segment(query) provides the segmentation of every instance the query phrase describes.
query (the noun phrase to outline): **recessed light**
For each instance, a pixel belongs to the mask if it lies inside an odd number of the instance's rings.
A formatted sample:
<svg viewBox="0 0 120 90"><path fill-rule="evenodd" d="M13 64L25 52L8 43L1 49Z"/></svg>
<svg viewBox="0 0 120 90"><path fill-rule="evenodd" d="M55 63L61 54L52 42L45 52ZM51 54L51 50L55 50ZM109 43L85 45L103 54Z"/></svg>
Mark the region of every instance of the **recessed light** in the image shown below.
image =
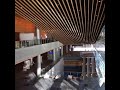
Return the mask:
<svg viewBox="0 0 120 90"><path fill-rule="evenodd" d="M100 2L102 1L97 1Z"/></svg>

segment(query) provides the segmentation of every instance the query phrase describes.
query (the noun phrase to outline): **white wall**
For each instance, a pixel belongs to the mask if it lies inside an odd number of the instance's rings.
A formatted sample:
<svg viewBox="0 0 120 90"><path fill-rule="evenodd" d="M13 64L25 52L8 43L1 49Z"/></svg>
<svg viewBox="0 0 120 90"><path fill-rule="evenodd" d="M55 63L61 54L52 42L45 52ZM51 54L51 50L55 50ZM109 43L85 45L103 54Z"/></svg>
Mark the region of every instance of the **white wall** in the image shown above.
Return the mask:
<svg viewBox="0 0 120 90"><path fill-rule="evenodd" d="M20 41L25 40L34 40L34 33L20 33L20 37L19 35Z"/></svg>

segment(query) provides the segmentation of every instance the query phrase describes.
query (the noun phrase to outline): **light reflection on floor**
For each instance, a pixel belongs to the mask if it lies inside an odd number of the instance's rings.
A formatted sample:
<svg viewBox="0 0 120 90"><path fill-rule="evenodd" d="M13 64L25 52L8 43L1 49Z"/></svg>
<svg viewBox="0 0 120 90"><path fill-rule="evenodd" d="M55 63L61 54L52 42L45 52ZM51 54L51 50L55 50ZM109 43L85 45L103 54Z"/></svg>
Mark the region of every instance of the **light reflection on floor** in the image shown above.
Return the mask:
<svg viewBox="0 0 120 90"><path fill-rule="evenodd" d="M105 90L105 86L102 86L100 89L99 85L98 78L94 77L95 78L87 78L84 80L74 80L76 79L72 80L68 80L63 78L58 79L46 78L44 78L36 79L36 75L32 72L26 75L28 76L26 79L24 73L21 73L17 74L16 80L15 83L15 90L84 90L84 84L88 84L88 88L90 88L87 90Z"/></svg>
<svg viewBox="0 0 120 90"><path fill-rule="evenodd" d="M56 80L50 79L52 78L46 79L43 78L38 81L40 82L37 82L34 86L39 90L84 90L84 84L88 84L88 86L89 90L105 90L104 87L100 88L99 85L96 80L98 79L96 78L92 79L92 78L87 79L83 81L73 80L66 80L61 78L61 79Z"/></svg>

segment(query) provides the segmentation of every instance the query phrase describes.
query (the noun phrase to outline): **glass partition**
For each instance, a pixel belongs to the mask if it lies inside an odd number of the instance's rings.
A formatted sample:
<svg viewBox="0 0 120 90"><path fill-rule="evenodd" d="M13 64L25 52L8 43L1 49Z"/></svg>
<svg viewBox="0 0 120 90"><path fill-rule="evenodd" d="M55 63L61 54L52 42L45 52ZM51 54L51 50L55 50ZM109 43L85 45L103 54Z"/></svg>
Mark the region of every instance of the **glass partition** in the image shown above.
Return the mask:
<svg viewBox="0 0 120 90"><path fill-rule="evenodd" d="M99 83L101 87L104 82L105 84L105 26L104 26L101 32L99 37L98 38L97 42L94 44L93 43L93 48L95 57L96 65L96 69L99 79ZM103 48L103 51L101 51L97 48Z"/></svg>
<svg viewBox="0 0 120 90"><path fill-rule="evenodd" d="M104 59L99 52L95 49L94 53L95 57L96 65L96 71L98 75L99 79L99 83L101 87L104 82L105 84L105 60Z"/></svg>
<svg viewBox="0 0 120 90"><path fill-rule="evenodd" d="M56 60L52 62L54 63L52 63L46 67L44 68L42 68L41 74L43 75L47 72L53 67L55 66L53 65L56 65L60 60L63 56L60 57Z"/></svg>
<svg viewBox="0 0 120 90"><path fill-rule="evenodd" d="M44 44L53 42L58 41L52 38L47 38L45 39L41 39L29 40L19 41L15 41L15 49L24 48L24 47L28 47L36 45Z"/></svg>

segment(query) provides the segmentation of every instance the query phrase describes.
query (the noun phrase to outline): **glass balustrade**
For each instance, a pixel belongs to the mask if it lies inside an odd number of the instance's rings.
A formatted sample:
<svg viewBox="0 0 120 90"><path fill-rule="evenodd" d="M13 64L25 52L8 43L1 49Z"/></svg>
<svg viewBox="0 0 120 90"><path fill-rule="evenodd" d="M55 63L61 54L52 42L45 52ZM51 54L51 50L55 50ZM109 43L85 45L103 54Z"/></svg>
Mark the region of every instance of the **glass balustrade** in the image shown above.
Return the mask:
<svg viewBox="0 0 120 90"><path fill-rule="evenodd" d="M42 68L41 73L42 75L49 71L53 66L54 68L54 64L55 66L60 60L63 56L59 57L56 61L52 61L54 62L44 68Z"/></svg>
<svg viewBox="0 0 120 90"><path fill-rule="evenodd" d="M94 48L94 52L96 64L96 71L98 75L99 79L99 83L101 87L104 82L105 84L105 57L104 59L105 55L105 54L102 53L102 56L101 53L98 53L100 52L96 50L98 49Z"/></svg>
<svg viewBox="0 0 120 90"><path fill-rule="evenodd" d="M41 39L29 40L19 41L15 41L15 49L24 48L24 47L28 47L36 45L44 44L57 41L58 40L56 40L52 38L48 38L46 39Z"/></svg>

